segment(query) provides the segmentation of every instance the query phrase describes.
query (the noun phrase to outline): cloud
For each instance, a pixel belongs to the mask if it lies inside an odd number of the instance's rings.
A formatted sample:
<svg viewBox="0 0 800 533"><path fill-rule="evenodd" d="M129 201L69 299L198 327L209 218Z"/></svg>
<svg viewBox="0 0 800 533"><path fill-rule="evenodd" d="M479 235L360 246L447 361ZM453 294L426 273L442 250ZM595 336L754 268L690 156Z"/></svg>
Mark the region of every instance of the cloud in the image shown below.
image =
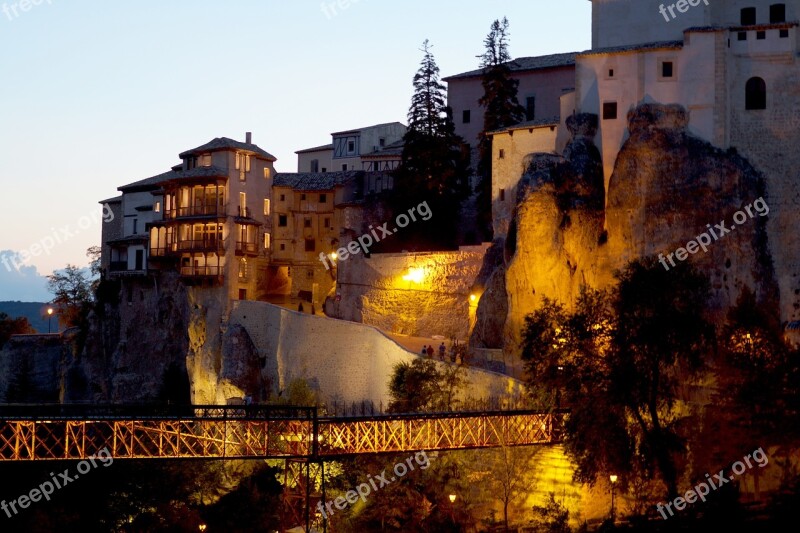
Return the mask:
<svg viewBox="0 0 800 533"><path fill-rule="evenodd" d="M38 273L37 268L32 265L25 265L20 262L20 256L18 252L10 250L1 250L0 255L0 301L13 301L44 302L52 300L52 296L47 289L47 278Z"/></svg>

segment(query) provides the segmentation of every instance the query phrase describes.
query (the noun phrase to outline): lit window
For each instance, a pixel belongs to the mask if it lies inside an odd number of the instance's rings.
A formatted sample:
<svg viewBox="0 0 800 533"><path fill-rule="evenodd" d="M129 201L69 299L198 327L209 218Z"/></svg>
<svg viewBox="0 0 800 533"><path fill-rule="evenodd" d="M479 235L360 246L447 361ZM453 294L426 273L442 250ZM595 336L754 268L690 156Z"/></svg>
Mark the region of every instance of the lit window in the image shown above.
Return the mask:
<svg viewBox="0 0 800 533"><path fill-rule="evenodd" d="M267 216L270 214L270 200L268 199L264 199L264 215Z"/></svg>
<svg viewBox="0 0 800 533"><path fill-rule="evenodd" d="M271 237L270 233L264 233L264 248L269 250L271 242Z"/></svg>
<svg viewBox="0 0 800 533"><path fill-rule="evenodd" d="M160 201L156 201L154 207L154 212L159 213L161 212L161 203Z"/></svg>
<svg viewBox="0 0 800 533"><path fill-rule="evenodd" d="M264 177L265 179L269 179L271 176L271 172L269 167L265 167L264 170Z"/></svg>
<svg viewBox="0 0 800 533"><path fill-rule="evenodd" d="M246 258L241 258L239 262L239 269L238 276L241 280L247 278L248 271L248 267Z"/></svg>

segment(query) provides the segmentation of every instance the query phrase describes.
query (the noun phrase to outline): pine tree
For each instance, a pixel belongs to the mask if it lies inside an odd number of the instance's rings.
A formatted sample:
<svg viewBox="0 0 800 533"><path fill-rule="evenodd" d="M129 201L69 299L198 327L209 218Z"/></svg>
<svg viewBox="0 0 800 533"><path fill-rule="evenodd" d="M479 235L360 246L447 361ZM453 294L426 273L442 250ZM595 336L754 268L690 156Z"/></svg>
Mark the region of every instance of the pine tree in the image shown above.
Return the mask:
<svg viewBox="0 0 800 533"><path fill-rule="evenodd" d="M462 203L469 195L469 159L464 140L456 135L451 111L446 104L445 88L439 80L439 71L427 40L423 44L423 60L413 80L414 92L408 114L408 128L404 138L404 146L401 163L394 175L394 187L390 197L390 203L395 215L407 212L409 208L427 202L433 214L433 221L426 223L417 222L397 232L396 247L422 249L455 248L458 223Z"/></svg>
<svg viewBox="0 0 800 533"><path fill-rule="evenodd" d="M477 171L479 179L477 194L478 224L484 234L484 240L491 240L493 236L491 204L492 158L492 139L486 133L521 122L525 117L525 109L518 101L518 80L512 79L508 63L512 60L508 50L509 24L507 19L503 17L502 21L496 20L492 23L491 30L484 41L485 51L480 57L483 71L482 80L484 94L479 101L480 105L485 108L483 129L480 135L478 144L479 158Z"/></svg>

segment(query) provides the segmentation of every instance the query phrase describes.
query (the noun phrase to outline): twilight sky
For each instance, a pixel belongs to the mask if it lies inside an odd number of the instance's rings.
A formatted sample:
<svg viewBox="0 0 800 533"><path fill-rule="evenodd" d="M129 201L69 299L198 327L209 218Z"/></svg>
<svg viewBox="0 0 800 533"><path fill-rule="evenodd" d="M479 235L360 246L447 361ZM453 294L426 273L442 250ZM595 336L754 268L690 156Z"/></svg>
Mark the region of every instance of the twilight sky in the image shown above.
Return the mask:
<svg viewBox="0 0 800 533"><path fill-rule="evenodd" d="M511 27L511 55L519 57L590 49L591 3L586 0L435 0L151 0L0 0L0 177L5 188L0 206L0 300L49 301L43 276L68 263L86 265L85 249L99 243L102 220L99 200L115 196L120 185L161 173L179 161L176 154L222 135L244 141L245 131L252 131L254 142L277 157L277 171L296 171L296 150L330 142L329 133L383 122L406 121L412 78L419 64L421 42L429 38L443 77L477 68L483 40L493 19L508 16ZM14 263L14 254L26 250L35 255L25 263Z"/></svg>

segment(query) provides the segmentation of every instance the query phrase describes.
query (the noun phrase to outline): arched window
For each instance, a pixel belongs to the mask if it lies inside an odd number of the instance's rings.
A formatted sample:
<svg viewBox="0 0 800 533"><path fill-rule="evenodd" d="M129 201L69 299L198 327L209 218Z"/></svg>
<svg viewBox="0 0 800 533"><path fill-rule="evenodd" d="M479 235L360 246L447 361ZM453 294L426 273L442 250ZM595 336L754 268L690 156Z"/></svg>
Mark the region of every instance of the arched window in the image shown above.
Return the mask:
<svg viewBox="0 0 800 533"><path fill-rule="evenodd" d="M753 77L748 80L746 84L746 99L745 106L746 110L753 110L766 109L766 85L764 80L759 77Z"/></svg>

